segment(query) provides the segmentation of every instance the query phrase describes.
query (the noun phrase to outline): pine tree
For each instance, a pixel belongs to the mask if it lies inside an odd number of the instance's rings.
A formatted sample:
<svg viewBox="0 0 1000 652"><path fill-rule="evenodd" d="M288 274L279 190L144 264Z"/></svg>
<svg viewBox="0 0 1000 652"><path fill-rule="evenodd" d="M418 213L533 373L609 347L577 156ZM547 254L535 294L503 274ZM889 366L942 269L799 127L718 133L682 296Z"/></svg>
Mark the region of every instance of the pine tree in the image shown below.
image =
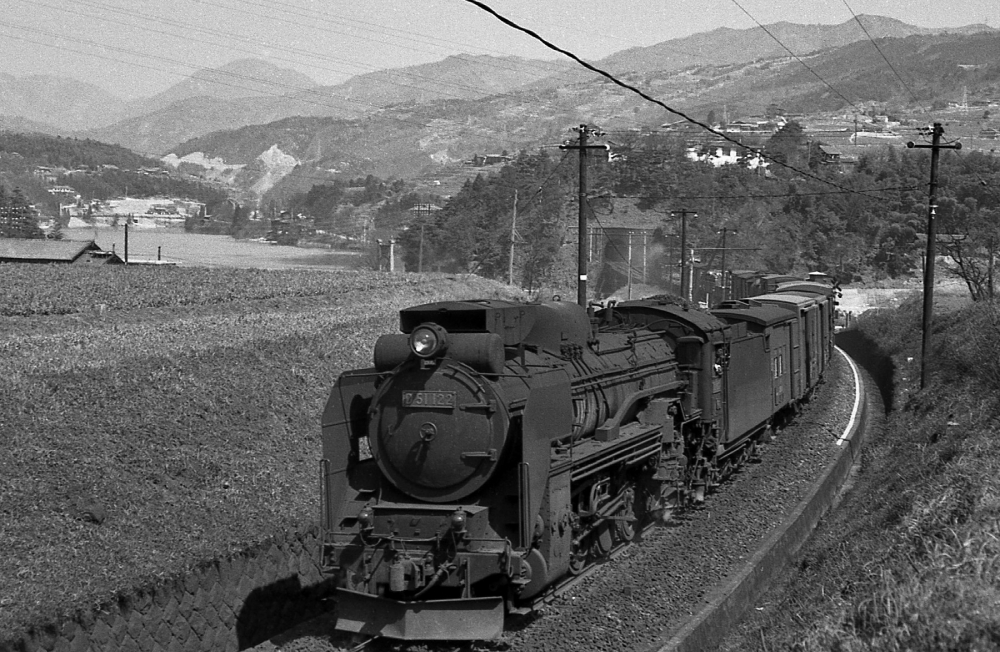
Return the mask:
<svg viewBox="0 0 1000 652"><path fill-rule="evenodd" d="M44 233L39 226L30 205L19 188L10 193L0 187L0 237L15 238L30 238L34 239L45 238Z"/></svg>

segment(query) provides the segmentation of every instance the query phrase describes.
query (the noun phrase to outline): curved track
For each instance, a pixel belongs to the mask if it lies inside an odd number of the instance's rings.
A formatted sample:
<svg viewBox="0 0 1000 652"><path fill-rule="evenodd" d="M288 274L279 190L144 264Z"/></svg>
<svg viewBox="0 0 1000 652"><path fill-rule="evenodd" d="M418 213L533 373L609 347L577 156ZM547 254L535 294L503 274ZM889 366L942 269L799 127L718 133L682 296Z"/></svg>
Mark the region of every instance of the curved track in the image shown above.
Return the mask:
<svg viewBox="0 0 1000 652"><path fill-rule="evenodd" d="M511 620L502 640L475 645L482 650L606 649L611 650L696 650L712 646L778 569L807 537L836 494L861 444L855 433L863 431L864 388L854 363L841 352L828 372L826 380L795 420L762 449L762 462L743 467L700 507L682 512L673 526L649 528L637 534L633 544L614 551L612 561L603 563L551 590L536 613ZM320 617L255 648L258 652L351 650L408 650L399 642L357 640L333 630L331 619ZM452 650L456 645L417 645L411 649Z"/></svg>

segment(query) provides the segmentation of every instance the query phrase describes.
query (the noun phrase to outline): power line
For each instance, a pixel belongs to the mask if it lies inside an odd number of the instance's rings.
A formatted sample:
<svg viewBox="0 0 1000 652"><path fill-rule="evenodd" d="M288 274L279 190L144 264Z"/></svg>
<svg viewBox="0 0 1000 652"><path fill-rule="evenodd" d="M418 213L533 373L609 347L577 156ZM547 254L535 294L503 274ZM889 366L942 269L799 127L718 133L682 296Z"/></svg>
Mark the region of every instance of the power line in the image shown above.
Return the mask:
<svg viewBox="0 0 1000 652"><path fill-rule="evenodd" d="M111 50L130 55L135 55L172 64L190 68L196 68L191 64L171 58L99 43L84 39L21 25L12 24L0 21L0 25L10 29L21 30L65 40L74 41L83 45L96 47ZM266 84L316 96L323 99L329 99L326 95L314 89L304 89L298 86L276 81L266 81L237 73L215 69L213 73L239 81L245 81ZM20 39L42 45L119 62L121 61L110 57L79 50L75 50L53 43L43 43L26 39ZM326 102L313 101L296 96L296 101L328 108L342 108ZM257 91L253 88L219 80L213 80L214 83L239 89ZM175 71L157 67L129 62L132 65L174 74L182 74ZM359 104L359 102L344 99L349 103ZM284 94L276 94L275 98L285 96Z"/></svg>
<svg viewBox="0 0 1000 652"><path fill-rule="evenodd" d="M615 199L737 199L762 199L792 197L858 194L857 191L847 190L837 191L809 192L777 193L769 194L723 195L621 195L613 194L595 195L594 198ZM905 191L920 190L921 186L907 186L905 187L893 187L866 189L865 193ZM869 199L879 199L872 197L865 197Z"/></svg>
<svg viewBox="0 0 1000 652"><path fill-rule="evenodd" d="M182 28L189 32L197 32L232 41L236 41L230 33L195 25L190 25L142 13L116 10L115 16L121 15L128 16L145 21ZM142 26L146 32L158 34L195 43L212 45L230 51L236 51L257 56L257 51L232 45L224 45L214 40L208 41L181 34L153 29L146 24ZM335 58L324 54L280 45L267 44L267 48L345 64L358 67L357 63L347 60ZM33 5L46 7L71 14L93 17L126 26L132 26L131 23L102 14L80 12L68 7L52 5L36 1ZM429 78L411 71L402 72L396 74L431 81L442 86L449 86L479 94L483 93L482 89L449 81ZM342 101L376 110L381 107L367 102L337 95ZM423 92L423 88L391 79L383 80L386 84L402 88L407 88ZM309 63L311 68L352 75L356 72ZM284 85L298 93L318 93L315 88L291 85ZM111 9L105 5L79 0L75 5L82 5L98 9ZM297 65L301 61L270 55L270 59ZM271 80L242 76L243 78L262 84L280 84ZM435 91L444 95L464 100L466 96L444 91ZM227 74L216 69L212 71L219 74ZM149 56L145 53L135 53L144 56ZM95 43L99 47L106 47Z"/></svg>
<svg viewBox="0 0 1000 652"><path fill-rule="evenodd" d="M918 99L907 83L905 82L891 62L887 58L884 53L865 27L848 3L847 0L843 0L845 5L866 36L895 75L903 85L915 103L919 103Z"/></svg>
<svg viewBox="0 0 1000 652"><path fill-rule="evenodd" d="M304 9L288 3L278 1L265 3L252 0L230 0L241 4L269 10L275 5L286 7L285 16L280 16L250 12L250 15L270 20L274 20L295 26L313 29L319 29L316 23L317 17L327 24L351 29L355 26L344 25L345 21L357 25L364 31L397 40L390 41L363 39L351 32L333 30L334 33L356 39L379 43L417 52L440 55L440 50L448 51L447 46L459 45L474 50L505 56L505 53L483 47L421 34L407 30L388 29L370 22L347 18L321 10ZM219 4L219 0L194 0L197 2L211 6L235 9L232 5ZM499 61L491 61L488 65L500 69L505 69L514 72L519 70L505 65ZM435 51L413 47L414 37L417 41L436 49ZM553 75L553 72L544 67L529 61L528 66ZM297 21L286 16L295 16L307 19L308 23ZM389 32L398 32L401 36L397 37ZM248 12L240 10L243 14Z"/></svg>
<svg viewBox="0 0 1000 652"><path fill-rule="evenodd" d="M288 99L339 110L343 107L328 103L332 98L360 107L366 111L379 110L380 106L341 95L333 95L314 88L310 88L268 80L217 69L212 69L213 74L227 76L235 80L264 85L282 87L296 94ZM424 88L394 80L392 76L425 80L441 86L447 86L471 92L474 96L513 97L519 94L516 89L508 93L489 95L489 90L445 80L432 78L404 68L397 71L387 71L387 78L381 81L392 86L424 92ZM87 46L113 50L126 54L158 60L187 67L196 71L200 70L197 66L181 61L121 47L103 45L97 42L60 35L26 26L6 23L7 28L27 30L61 39L70 39ZM115 10L115 15L121 14L149 22L153 22L211 35L229 40L235 40L228 33L198 26L192 26L141 13ZM65 47L55 42L41 42L20 38L22 40L44 46L135 66L185 76L181 73L174 71ZM267 45L273 49L354 65L356 63L305 50L275 45ZM101 14L85 13L62 7L41 3L42 6L77 15L96 17L130 27L127 22ZM143 25L147 31L198 43L205 42L189 36L156 30ZM213 79L214 84L260 93L260 89ZM428 91L461 100L469 99L468 95L463 95L438 89ZM514 71L518 70L491 60L481 63L489 67ZM82 0L78 3L97 9L111 9L106 5ZM254 51L232 46L223 46L212 41L210 44L255 55ZM327 101L313 102L301 97L301 93L311 95ZM262 93L274 97L288 96L278 88L274 93ZM272 56L272 59L293 63L298 61ZM425 125L400 118L399 121L417 126ZM309 64L314 68L344 72L340 70ZM541 106L555 106L552 102L542 100ZM544 72L551 71L537 66L529 66Z"/></svg>
<svg viewBox="0 0 1000 652"><path fill-rule="evenodd" d="M832 91L851 106L857 109L860 108L830 84L802 59L789 48L774 34L745 9L737 0L730 0L767 34L793 57L804 67Z"/></svg>
<svg viewBox="0 0 1000 652"><path fill-rule="evenodd" d="M657 105L693 124L728 141L746 148L761 157L804 176L847 192L863 195L865 191L852 190L840 185L798 168L767 154L762 150L747 146L726 135L655 98L638 88L622 81L610 73L596 66L585 61L575 54L557 46L530 29L522 26L502 15L480 0L464 0L468 3L475 5L510 27L526 34L537 40L550 49L570 58L585 68L604 77L613 83L638 95L649 102Z"/></svg>

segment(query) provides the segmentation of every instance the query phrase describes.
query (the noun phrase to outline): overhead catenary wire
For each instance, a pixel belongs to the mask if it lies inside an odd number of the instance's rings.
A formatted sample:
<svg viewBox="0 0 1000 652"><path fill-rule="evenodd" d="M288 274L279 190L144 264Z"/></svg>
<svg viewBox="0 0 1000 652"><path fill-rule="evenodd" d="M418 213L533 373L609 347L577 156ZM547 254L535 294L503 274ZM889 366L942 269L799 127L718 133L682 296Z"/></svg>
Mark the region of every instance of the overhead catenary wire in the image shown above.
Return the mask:
<svg viewBox="0 0 1000 652"><path fill-rule="evenodd" d="M325 92L322 87L304 87L217 69L213 69L213 83L273 97L284 97L308 104L336 109L343 108L329 102L333 100L354 105L367 112L376 111L383 107L357 99ZM47 47L128 65L188 77L185 73L158 66L129 61L94 52L66 47L60 44L60 40L71 40L88 47L115 51L135 57L142 57L185 67L196 71L200 70L199 66L160 55L114 46L17 24L0 22L10 30L24 30L50 37L50 41L38 41L14 35L11 38ZM442 86L471 92L476 96L486 95L494 98L515 97L518 93L517 89L504 93L490 94L483 89L452 81L432 78L406 67L389 73L383 84L424 92L424 88L402 82L399 78L428 81L436 85L437 89L430 92L455 99L469 99L469 95L447 91ZM194 31L233 41L229 33L200 26L191 26L150 15L115 9L115 16L122 15ZM326 60L358 65L353 62L306 50L267 44L270 49L296 54L304 54ZM95 17L128 26L127 22L102 14L87 14L71 8L40 3L45 7L73 14ZM203 44L204 39L152 29L146 23L143 27L146 31ZM476 64L512 71L516 69L493 59ZM272 93L261 93L260 89L242 85L233 81L276 87ZM97 9L112 9L106 5L82 0L78 4ZM256 55L252 50L219 44L228 51L234 50ZM313 64L308 64L315 68L350 74L342 70L336 70ZM292 63L297 61L271 55L270 59ZM425 125L398 117L400 122L421 126ZM553 101L541 100L541 106L554 106ZM533 66L542 72L551 73L549 69ZM321 101L313 101L301 95L316 97ZM218 76L228 77L230 81L220 80ZM217 43L214 38L209 44Z"/></svg>
<svg viewBox="0 0 1000 652"><path fill-rule="evenodd" d="M0 21L0 25L9 29L20 30L64 40L69 40L88 46L93 46L126 54L141 56L157 61L164 62L190 68L198 68L192 64L172 58L99 43L85 39L22 25L18 25ZM113 57L73 49L53 43L46 43L12 35L13 38L108 60L121 62ZM316 96L325 99L329 97L314 89L305 89L301 87L272 80L266 83L270 85ZM262 80L230 71L217 70L213 72L236 82L243 81L261 83ZM335 105L325 102L296 97L296 101L328 108L340 108ZM251 87L216 79L212 83L244 90L258 90ZM129 65L136 65L144 68L186 76L176 71L154 66L129 62ZM275 97L285 97L285 94L276 94Z"/></svg>
<svg viewBox="0 0 1000 652"><path fill-rule="evenodd" d="M698 199L762 199L792 197L856 194L856 191L838 191L797 192L789 193L775 193L759 194L751 193L739 195L645 195L607 194L595 195L594 198L627 199L685 199L689 200ZM923 186L900 186L868 189L864 192L887 192L920 190Z"/></svg>
<svg viewBox="0 0 1000 652"><path fill-rule="evenodd" d="M463 0L492 15L505 25L522 32L539 41L547 47L568 57L585 68L600 75L615 84L638 95L644 99L725 140L746 148L764 159L809 178L850 193L871 197L865 194L868 191L850 189L780 160L758 148L749 147L708 125L689 116L683 112L666 104L638 88L619 79L612 74L584 60L572 52L558 46L549 41L532 30L519 24L504 16L485 3L478 0Z"/></svg>
<svg viewBox="0 0 1000 652"><path fill-rule="evenodd" d="M734 4L756 24L761 29L811 73L834 93L849 105L862 112L864 111L834 87L821 76L800 57L784 44L774 33L761 23L740 4L738 0L730 0Z"/></svg>
<svg viewBox="0 0 1000 652"><path fill-rule="evenodd" d="M248 6L254 6L264 9L272 9L272 5L284 6L287 10L284 16L276 16L272 13L264 14L253 12L240 11L263 19L274 20L300 28L320 29L315 20L318 18L327 24L337 25L345 20L361 26L366 31L395 39L395 41L374 40L376 42L417 52L440 55L440 49L445 47L434 42L444 43L448 46L458 45L482 52L506 56L503 52L478 46L420 34L406 30L390 30L366 21L347 18L321 10L307 9L281 2L269 3L256 2L252 0L228 0ZM501 60L491 60L484 65L517 73L518 69L507 65ZM221 4L219 0L194 0L199 3L215 7L234 9L233 5ZM549 74L558 75L558 71L552 71L529 61L526 66ZM437 51L414 47L414 37L420 42L438 49ZM361 40L365 40L350 32L332 30L334 33ZM299 21L288 16L295 16L309 20L307 22ZM386 32L399 32L403 36L395 37ZM378 29L368 29L373 26Z"/></svg>
<svg viewBox="0 0 1000 652"><path fill-rule="evenodd" d="M87 13L76 10L80 5L100 10L111 10L107 5L79 0L69 7L49 4L35 0L32 6L41 6L76 15L99 18L104 21L126 26L133 26L118 16L126 16L146 21L142 28L145 32L163 35L195 43L213 45L228 52L236 51L255 56L259 55L258 51L231 44L224 44L215 40L207 41L187 35L154 29L148 23L155 23L180 28L188 32L200 33L229 41L243 43L242 39L235 38L231 33L198 25L192 25L138 12L116 10L113 16L99 13ZM266 43L268 49L330 62L340 63L357 68L363 68L359 63L330 56L324 53L290 47L280 44ZM338 68L332 68L309 60L291 59L270 54L267 59L293 64L303 64L318 70L355 76L358 71L350 71ZM399 72L405 76L432 81L441 85L481 93L481 89L447 80L435 80L402 68ZM394 86L419 90L424 89L387 78L384 83ZM380 108L365 102L346 97L338 96L344 101L366 106L373 109ZM296 87L299 92L307 92L313 89L306 87ZM440 92L459 99L465 96ZM266 84L270 80L254 80ZM373 72L366 68L363 72Z"/></svg>
<svg viewBox="0 0 1000 652"><path fill-rule="evenodd" d="M313 95L327 100L335 98L339 101L359 106L371 111L380 110L380 106L342 95L334 95L318 90L324 87L305 87L217 69L213 69L211 73L246 82L275 87L280 91L272 94L277 97L286 96L290 93ZM199 70L196 65L141 51L132 50L116 46L110 46L83 39L68 37L72 40L94 47L109 49L128 54L161 60ZM477 94L483 93L482 89L445 80L433 79L402 68L397 75L401 76L431 81L438 85L471 91ZM98 17L106 21L128 26L127 22L103 15L83 13L68 7L60 7L39 2L34 4L68 13L85 16ZM204 40L185 35L157 30L145 25L144 31L164 35L197 43L204 43ZM197 26L188 26L187 30L224 38L232 38L224 32ZM180 26L180 23L159 20L145 15L125 11L116 13L170 25ZM426 89L390 78L383 81L388 85L420 91ZM256 55L255 51L211 41L210 43L228 51L236 51ZM279 46L269 46L276 50L313 56L313 52ZM456 99L466 99L467 95L458 94L438 89L436 93ZM248 90L256 90L251 88L223 82L214 78L212 83ZM296 60L271 55L269 59L297 64ZM5 23L9 28L32 30L30 27ZM87 6L103 6L83 1L78 3ZM50 47L61 48L53 43L42 43ZM323 102L319 105L339 108L334 105ZM332 70L311 63L314 68ZM301 97L295 96L296 101L305 101ZM322 55L314 55L322 58L333 59ZM152 68L166 72L175 72L157 68ZM99 56L92 53L80 52L93 56ZM333 70L337 72L347 72L340 70ZM52 32L44 32L50 36ZM287 92L279 92L284 88Z"/></svg>
<svg viewBox="0 0 1000 652"><path fill-rule="evenodd" d="M915 103L918 103L919 101L915 94L890 61L865 27L858 16L847 2L847 0L843 0L844 4L852 15L855 21L892 71L896 77L903 85Z"/></svg>

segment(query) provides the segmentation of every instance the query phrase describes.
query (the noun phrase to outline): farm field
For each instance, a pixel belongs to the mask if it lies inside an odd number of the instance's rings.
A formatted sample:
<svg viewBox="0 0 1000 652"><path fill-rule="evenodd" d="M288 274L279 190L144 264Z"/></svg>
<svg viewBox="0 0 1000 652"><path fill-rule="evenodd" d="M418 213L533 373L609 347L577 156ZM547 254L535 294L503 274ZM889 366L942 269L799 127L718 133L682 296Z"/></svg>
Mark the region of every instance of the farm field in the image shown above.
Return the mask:
<svg viewBox="0 0 1000 652"><path fill-rule="evenodd" d="M379 334L397 331L399 308L429 301L468 298L513 298L513 289L474 277L356 272L127 267L6 266L0 297L0 429L6 455L0 457L0 537L6 544L0 560L0 631L14 631L111 598L115 591L176 574L214 557L251 546L271 532L313 522L318 511L319 418L329 390L342 369L370 366L371 347Z"/></svg>

